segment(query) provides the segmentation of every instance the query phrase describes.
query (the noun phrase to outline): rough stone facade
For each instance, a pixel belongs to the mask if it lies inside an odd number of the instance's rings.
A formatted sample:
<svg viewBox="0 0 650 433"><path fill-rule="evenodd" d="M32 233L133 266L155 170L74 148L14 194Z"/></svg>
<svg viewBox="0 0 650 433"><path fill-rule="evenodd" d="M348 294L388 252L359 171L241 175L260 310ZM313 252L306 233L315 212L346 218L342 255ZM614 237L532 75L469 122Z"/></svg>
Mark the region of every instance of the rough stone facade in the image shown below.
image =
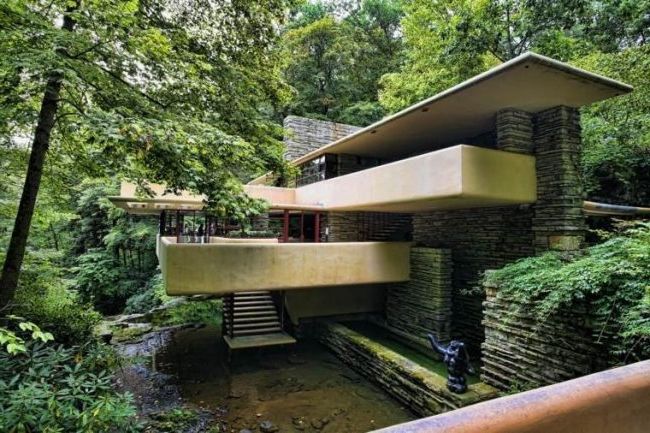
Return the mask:
<svg viewBox="0 0 650 433"><path fill-rule="evenodd" d="M284 127L288 132L285 137L286 152L285 153L285 159L292 160L297 158L357 131L362 128L356 126L319 120L296 116L288 116L283 120Z"/></svg>
<svg viewBox="0 0 650 433"><path fill-rule="evenodd" d="M413 240L425 246L451 249L454 267L453 278L453 337L465 339L475 350L484 339L482 324L482 290L476 290L484 270L499 268L515 260L551 249L571 250L579 248L584 236L585 224L582 209L582 184L579 176L580 140L579 112L574 108L556 107L534 115L520 110L505 109L496 114L496 149L531 154L536 157L538 198L535 205L441 211L413 215ZM467 290L475 290L476 294L468 294Z"/></svg>
<svg viewBox="0 0 650 433"><path fill-rule="evenodd" d="M449 391L446 386L446 377L441 376L376 342L340 324L324 323L320 330L320 340L344 362L360 373L376 383L394 397L420 416L429 416L455 409L498 396L496 389L484 383L471 384L465 394L456 394Z"/></svg>
<svg viewBox="0 0 650 433"><path fill-rule="evenodd" d="M386 325L401 335L409 336L413 342L419 342L422 346L430 348L426 338L426 333L432 333L440 340L445 342L451 339L452 288L451 281L452 270L451 251L444 249L422 248L415 247L411 249L410 260L411 269L409 282L389 286L386 299Z"/></svg>
<svg viewBox="0 0 650 433"><path fill-rule="evenodd" d="M581 147L580 115L578 109L560 106L536 114L534 139L535 147L537 178L537 191L538 195L533 222L533 230L535 234L534 246L538 253L549 249L572 250L578 249L584 240L585 228L585 218L582 210L583 190L579 167Z"/></svg>
<svg viewBox="0 0 650 433"><path fill-rule="evenodd" d="M402 241L411 239L412 233L411 215L407 214L372 212L329 212L326 217L326 223L329 232L328 237L329 242L386 241Z"/></svg>
<svg viewBox="0 0 650 433"><path fill-rule="evenodd" d="M496 148L501 150L520 153L531 154L534 148L533 135L533 116L529 113L524 111L512 109L503 109L498 112L496 118L496 131L497 135L496 142Z"/></svg>
<svg viewBox="0 0 650 433"><path fill-rule="evenodd" d="M486 290L486 299L484 303L484 324L486 337L482 347L482 380L500 389L507 389L513 386L534 387L560 382L601 370L606 367L606 350L598 346L593 337L593 331L589 326L589 316L587 304L575 305L559 314L550 317L543 323L538 323L531 315L514 308L510 301L498 298L498 287L488 286Z"/></svg>
<svg viewBox="0 0 650 433"><path fill-rule="evenodd" d="M482 295L466 292L478 289L484 270L499 268L519 258L533 255L531 223L532 209L528 206L501 207L476 209L438 211L413 215L413 240L419 245L450 250L453 264L452 282L453 286L453 308L452 337L463 339L476 351L484 339L482 320Z"/></svg>

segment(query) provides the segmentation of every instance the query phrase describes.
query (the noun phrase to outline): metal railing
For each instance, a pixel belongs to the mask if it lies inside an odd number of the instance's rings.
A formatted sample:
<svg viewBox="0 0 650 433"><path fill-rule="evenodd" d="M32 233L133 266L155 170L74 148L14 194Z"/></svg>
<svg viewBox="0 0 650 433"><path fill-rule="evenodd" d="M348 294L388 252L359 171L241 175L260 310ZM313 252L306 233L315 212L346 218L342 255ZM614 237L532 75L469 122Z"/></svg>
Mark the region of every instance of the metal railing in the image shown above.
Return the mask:
<svg viewBox="0 0 650 433"><path fill-rule="evenodd" d="M575 433L581 432L598 433L646 433L650 431L650 360L648 360L525 392L492 400L449 412L407 423L397 425L376 431L383 433Z"/></svg>

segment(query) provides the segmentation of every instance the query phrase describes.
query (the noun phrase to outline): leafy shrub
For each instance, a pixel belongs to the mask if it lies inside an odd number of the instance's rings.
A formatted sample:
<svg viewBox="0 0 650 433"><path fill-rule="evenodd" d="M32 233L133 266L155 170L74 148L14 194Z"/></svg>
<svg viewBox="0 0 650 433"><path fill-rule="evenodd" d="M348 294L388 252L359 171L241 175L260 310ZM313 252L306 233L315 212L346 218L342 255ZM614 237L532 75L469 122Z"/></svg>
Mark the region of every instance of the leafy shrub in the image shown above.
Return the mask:
<svg viewBox="0 0 650 433"><path fill-rule="evenodd" d="M21 275L19 288L16 294L14 313L28 318L37 323L45 330L55 335L57 342L69 345L82 343L92 338L92 330L102 317L91 306L81 303L76 293L70 289L71 281L64 278L62 270L58 262L60 254L49 251L32 251L27 256Z"/></svg>
<svg viewBox="0 0 650 433"><path fill-rule="evenodd" d="M25 341L16 331L4 327L0 327L0 347L3 346L7 353L11 355L27 351L26 350ZM31 322L27 322L23 319L12 315L7 317L7 321L12 321L17 324L17 328L21 331L30 334L31 340L38 340L45 342L53 340L53 337L51 333L43 332L38 326Z"/></svg>
<svg viewBox="0 0 650 433"><path fill-rule="evenodd" d="M278 233L269 230L259 231L255 231L251 230L249 231L232 231L227 233L225 237L232 238L278 238Z"/></svg>
<svg viewBox="0 0 650 433"><path fill-rule="evenodd" d="M130 297L140 293L148 280L156 272L157 260L155 253L155 245L158 220L149 216L133 216L112 205L107 197L115 193L113 186L108 186L101 182L84 182L78 199L76 210L79 216L73 228L76 235L73 252L77 255L74 268L75 286L84 302L92 303L98 310L105 314L114 314L121 313Z"/></svg>
<svg viewBox="0 0 650 433"><path fill-rule="evenodd" d="M221 299L211 299L207 300L191 300L185 301L156 312L151 319L152 323L157 326L170 326L191 323L201 323L218 327L221 325L222 303Z"/></svg>
<svg viewBox="0 0 650 433"><path fill-rule="evenodd" d="M138 272L131 269L122 267L117 259L110 253L101 249L95 249L79 257L77 266L74 270L76 278L75 286L84 302L92 303L98 310L105 314L119 314L124 309L128 298L134 295L144 287L151 274L150 271Z"/></svg>
<svg viewBox="0 0 650 433"><path fill-rule="evenodd" d="M639 358L650 358L650 223L639 223L636 227L630 229L623 235L616 236L601 244L587 248L577 255L568 256L555 252L550 252L540 256L524 259L487 275L486 282L500 286L498 296L509 300L514 309L524 308L541 322L563 309L569 308L575 301L584 300L590 302L594 331L599 336L608 336L611 340L610 347L613 355L624 362Z"/></svg>
<svg viewBox="0 0 650 433"><path fill-rule="evenodd" d="M57 347L40 342L31 341L25 344L25 352L13 356L0 349L0 431L13 432L129 432L138 431L135 421L135 410L130 394L116 394L111 387L112 376L102 367L106 367L106 349L89 348L79 349L67 349L62 346Z"/></svg>
<svg viewBox="0 0 650 433"><path fill-rule="evenodd" d="M131 314L134 313L144 313L160 305L170 299L166 294L161 274L157 273L147 282L143 292L135 294L128 299L123 313Z"/></svg>
<svg viewBox="0 0 650 433"><path fill-rule="evenodd" d="M155 292L151 289L146 289L141 293L135 294L128 299L125 306L124 313L128 314L137 313L144 313L161 304L160 300L156 296Z"/></svg>

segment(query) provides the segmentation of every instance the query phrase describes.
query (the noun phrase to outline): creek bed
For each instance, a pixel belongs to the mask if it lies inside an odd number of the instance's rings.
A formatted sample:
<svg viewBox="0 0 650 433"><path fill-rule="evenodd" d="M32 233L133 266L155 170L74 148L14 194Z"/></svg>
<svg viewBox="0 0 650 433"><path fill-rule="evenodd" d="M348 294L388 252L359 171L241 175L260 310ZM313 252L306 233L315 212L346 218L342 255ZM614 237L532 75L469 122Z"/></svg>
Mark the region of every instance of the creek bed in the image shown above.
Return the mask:
<svg viewBox="0 0 650 433"><path fill-rule="evenodd" d="M345 365L318 342L311 340L301 341L292 346L235 352L230 363L227 362L226 349L218 329L210 326L200 329L182 329L175 332L155 356L155 369L175 378L182 399L197 407L219 414L228 431L238 432L242 429L258 430L260 422L268 420L282 432L363 432L415 419L415 415L372 383Z"/></svg>

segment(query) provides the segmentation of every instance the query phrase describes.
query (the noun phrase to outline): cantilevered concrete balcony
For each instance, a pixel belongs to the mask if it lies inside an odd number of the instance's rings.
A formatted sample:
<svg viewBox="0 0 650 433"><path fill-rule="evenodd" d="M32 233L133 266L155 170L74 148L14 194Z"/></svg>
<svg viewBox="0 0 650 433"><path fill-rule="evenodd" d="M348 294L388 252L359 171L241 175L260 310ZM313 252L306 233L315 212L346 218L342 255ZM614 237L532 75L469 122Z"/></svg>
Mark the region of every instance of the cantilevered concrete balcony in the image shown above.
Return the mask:
<svg viewBox="0 0 650 433"><path fill-rule="evenodd" d="M267 200L272 207L289 209L294 208L317 209L332 211L377 211L414 212L438 209L451 209L534 203L536 199L536 183L535 160L532 156L465 145L451 147L350 174L314 183L294 189L252 185L246 185L246 192L251 196Z"/></svg>
<svg viewBox="0 0 650 433"><path fill-rule="evenodd" d="M168 295L221 294L255 290L279 290L408 281L410 269L409 258L410 242L304 243L300 244L270 242L261 240L248 240L241 242L223 242L215 238L208 244L178 243L174 237L160 237L158 250L159 260Z"/></svg>

